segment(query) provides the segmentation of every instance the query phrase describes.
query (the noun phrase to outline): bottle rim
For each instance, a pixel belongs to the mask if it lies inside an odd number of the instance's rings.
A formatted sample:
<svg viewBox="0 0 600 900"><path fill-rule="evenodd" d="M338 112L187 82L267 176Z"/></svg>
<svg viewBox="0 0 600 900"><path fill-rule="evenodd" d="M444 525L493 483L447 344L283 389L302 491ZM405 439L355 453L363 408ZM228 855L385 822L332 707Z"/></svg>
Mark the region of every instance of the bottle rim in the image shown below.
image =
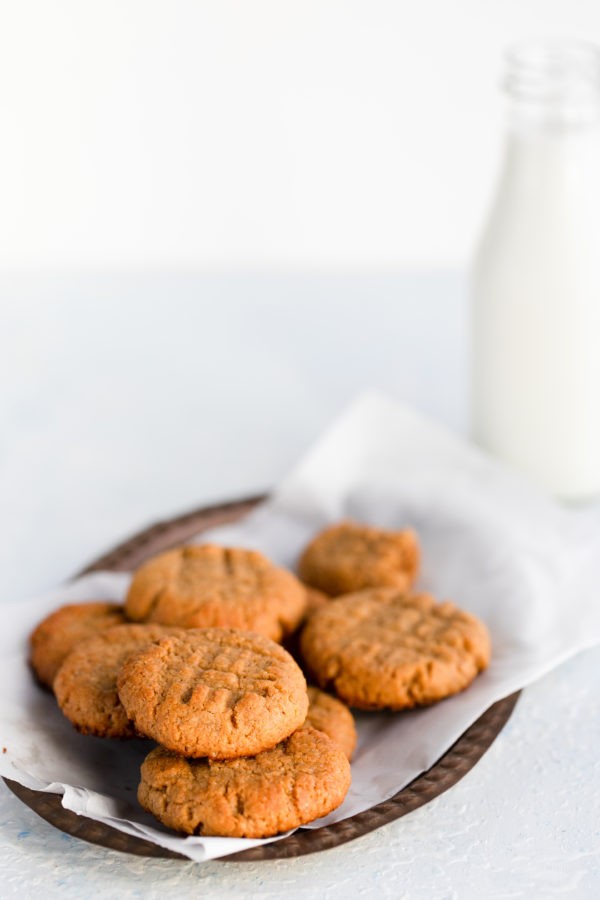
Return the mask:
<svg viewBox="0 0 600 900"><path fill-rule="evenodd" d="M502 84L505 93L514 101L546 106L593 104L600 103L600 46L591 42L576 40L550 40L537 38L521 41L509 47L505 53L505 73Z"/></svg>

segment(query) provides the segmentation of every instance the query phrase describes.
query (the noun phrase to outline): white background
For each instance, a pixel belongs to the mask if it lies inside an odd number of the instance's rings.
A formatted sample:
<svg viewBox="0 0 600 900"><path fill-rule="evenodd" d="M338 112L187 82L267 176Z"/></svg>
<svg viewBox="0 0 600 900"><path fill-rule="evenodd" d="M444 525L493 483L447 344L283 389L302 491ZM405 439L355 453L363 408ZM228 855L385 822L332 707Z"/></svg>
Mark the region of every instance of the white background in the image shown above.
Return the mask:
<svg viewBox="0 0 600 900"><path fill-rule="evenodd" d="M492 188L500 147L502 105L498 89L502 50L509 42L530 35L568 35L594 40L600 38L600 4L595 0L321 0L90 0L1 0L0 47L0 266L192 267L225 266L392 267L423 264L462 265L468 258Z"/></svg>

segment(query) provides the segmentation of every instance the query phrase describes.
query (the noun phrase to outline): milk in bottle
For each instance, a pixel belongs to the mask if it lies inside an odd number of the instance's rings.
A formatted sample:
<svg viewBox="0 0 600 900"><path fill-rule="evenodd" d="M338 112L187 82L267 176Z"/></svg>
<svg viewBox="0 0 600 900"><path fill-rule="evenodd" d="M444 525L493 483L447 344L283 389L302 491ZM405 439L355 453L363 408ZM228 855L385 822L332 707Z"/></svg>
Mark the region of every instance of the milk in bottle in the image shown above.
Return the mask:
<svg viewBox="0 0 600 900"><path fill-rule="evenodd" d="M530 43L516 47L509 53L505 87L509 102L509 123L503 167L495 199L475 260L472 282L472 404L474 436L483 446L522 471L560 499L578 500L600 496L600 53L596 46L578 43Z"/></svg>

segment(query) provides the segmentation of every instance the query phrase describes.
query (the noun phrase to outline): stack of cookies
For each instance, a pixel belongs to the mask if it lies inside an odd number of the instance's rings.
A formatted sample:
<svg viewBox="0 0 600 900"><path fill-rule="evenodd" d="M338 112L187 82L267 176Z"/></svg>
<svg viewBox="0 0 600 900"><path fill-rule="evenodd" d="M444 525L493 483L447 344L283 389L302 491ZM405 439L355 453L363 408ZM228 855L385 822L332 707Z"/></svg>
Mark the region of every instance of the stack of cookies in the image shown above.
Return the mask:
<svg viewBox="0 0 600 900"><path fill-rule="evenodd" d="M157 743L142 765L138 799L142 806L168 827L187 834L251 837L269 837L326 815L342 803L350 784L350 763L357 739L353 717L348 707L399 710L432 703L465 688L489 662L490 644L484 624L454 606L411 591L419 566L419 547L412 531L391 532L346 522L322 531L306 548L299 562L299 577L276 566L256 551L199 545L178 548L151 559L135 573L124 605L98 602L63 606L42 622L32 634L30 662L39 681L53 690L61 710L81 733L113 738L146 737Z"/></svg>

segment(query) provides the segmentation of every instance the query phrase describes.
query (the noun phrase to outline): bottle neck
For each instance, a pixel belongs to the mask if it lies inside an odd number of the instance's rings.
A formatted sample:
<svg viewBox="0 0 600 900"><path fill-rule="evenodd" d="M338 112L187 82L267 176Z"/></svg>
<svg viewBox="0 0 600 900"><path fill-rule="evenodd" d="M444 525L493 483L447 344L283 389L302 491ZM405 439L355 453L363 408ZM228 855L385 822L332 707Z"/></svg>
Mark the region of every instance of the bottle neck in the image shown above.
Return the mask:
<svg viewBox="0 0 600 900"><path fill-rule="evenodd" d="M506 71L503 85L508 101L508 122L511 133L521 137L558 139L583 136L588 132L600 129L600 47L580 42L527 42L510 49L506 57Z"/></svg>

